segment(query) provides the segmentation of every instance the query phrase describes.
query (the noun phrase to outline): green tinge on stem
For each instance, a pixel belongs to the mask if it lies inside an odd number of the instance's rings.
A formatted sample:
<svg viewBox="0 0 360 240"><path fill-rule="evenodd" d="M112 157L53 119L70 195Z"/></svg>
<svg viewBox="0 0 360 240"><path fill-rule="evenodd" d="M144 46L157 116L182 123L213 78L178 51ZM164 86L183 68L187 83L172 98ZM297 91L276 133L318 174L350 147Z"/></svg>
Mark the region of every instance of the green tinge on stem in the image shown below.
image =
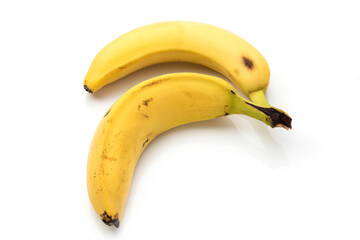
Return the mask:
<svg viewBox="0 0 360 240"><path fill-rule="evenodd" d="M252 92L249 94L249 98L250 98L252 102L263 107L271 107L271 105L270 105L265 97L265 94L263 90L259 90L257 91Z"/></svg>
<svg viewBox="0 0 360 240"><path fill-rule="evenodd" d="M256 105L244 99L237 95L233 97L230 112L230 114L243 114L254 118L259 120L272 127L272 128L277 127L282 127L286 129L291 129L291 123L292 119L284 112L282 110L271 107L263 107L259 105Z"/></svg>

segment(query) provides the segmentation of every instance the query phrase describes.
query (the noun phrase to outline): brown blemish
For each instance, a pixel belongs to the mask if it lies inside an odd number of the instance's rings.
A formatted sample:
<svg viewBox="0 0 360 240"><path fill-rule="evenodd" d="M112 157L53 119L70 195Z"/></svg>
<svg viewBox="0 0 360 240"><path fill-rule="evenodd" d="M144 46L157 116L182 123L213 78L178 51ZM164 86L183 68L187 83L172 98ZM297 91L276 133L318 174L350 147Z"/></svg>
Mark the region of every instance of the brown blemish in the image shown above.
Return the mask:
<svg viewBox="0 0 360 240"><path fill-rule="evenodd" d="M146 146L145 145L149 140L150 139L145 139L147 140L143 143L142 147Z"/></svg>
<svg viewBox="0 0 360 240"><path fill-rule="evenodd" d="M111 107L105 114L103 117L106 117L108 115L111 110Z"/></svg>
<svg viewBox="0 0 360 240"><path fill-rule="evenodd" d="M238 69L234 69L234 73L238 76L239 76L239 72Z"/></svg>
<svg viewBox="0 0 360 240"><path fill-rule="evenodd" d="M252 70L254 66L254 65L253 61L248 58L244 56L242 58L245 66L249 69Z"/></svg>
<svg viewBox="0 0 360 240"><path fill-rule="evenodd" d="M228 105L224 105L224 113L221 115L216 116L215 118L223 117L224 116L229 115L228 110L227 112Z"/></svg>
<svg viewBox="0 0 360 240"><path fill-rule="evenodd" d="M103 153L101 156L102 159L112 161L117 161L117 158L113 157L110 157Z"/></svg>
<svg viewBox="0 0 360 240"><path fill-rule="evenodd" d="M149 118L149 116L143 113L143 116L147 118Z"/></svg>
<svg viewBox="0 0 360 240"><path fill-rule="evenodd" d="M232 75L230 71L226 71L227 76L226 77L230 79L234 79L233 73Z"/></svg>
<svg viewBox="0 0 360 240"><path fill-rule="evenodd" d="M162 81L169 80L167 79L159 79L161 80L153 81L141 87L143 88L158 84L162 82Z"/></svg>
<svg viewBox="0 0 360 240"><path fill-rule="evenodd" d="M142 105L147 106L149 105L149 101L150 102L154 99L152 98L148 98L150 99L146 99L142 101L142 104L140 104L137 106L137 110L140 111L141 111L141 109Z"/></svg>
<svg viewBox="0 0 360 240"><path fill-rule="evenodd" d="M143 105L145 105L145 106L149 105L149 101L150 102L154 99L152 98L148 98L150 99L146 99L143 101Z"/></svg>
<svg viewBox="0 0 360 240"><path fill-rule="evenodd" d="M143 105L148 106L149 102L150 102L154 99L152 98L151 98L144 100L142 103Z"/></svg>
<svg viewBox="0 0 360 240"><path fill-rule="evenodd" d="M104 163L102 160L100 163L99 169L100 167L100 175L104 175L105 171L104 167Z"/></svg>
<svg viewBox="0 0 360 240"><path fill-rule="evenodd" d="M228 105L224 105L224 108L225 116L228 115L230 114L227 112Z"/></svg>
<svg viewBox="0 0 360 240"><path fill-rule="evenodd" d="M237 94L232 90L231 89L231 93L235 95Z"/></svg>
<svg viewBox="0 0 360 240"><path fill-rule="evenodd" d="M105 210L103 214L100 214L100 218L101 217L103 222L107 225L110 226L114 225L117 228L119 228L119 224L121 224L119 222L118 213L115 214L113 218L110 214L109 216Z"/></svg>
<svg viewBox="0 0 360 240"><path fill-rule="evenodd" d="M125 70L125 69L130 67L134 62L130 62L117 68L119 70Z"/></svg>

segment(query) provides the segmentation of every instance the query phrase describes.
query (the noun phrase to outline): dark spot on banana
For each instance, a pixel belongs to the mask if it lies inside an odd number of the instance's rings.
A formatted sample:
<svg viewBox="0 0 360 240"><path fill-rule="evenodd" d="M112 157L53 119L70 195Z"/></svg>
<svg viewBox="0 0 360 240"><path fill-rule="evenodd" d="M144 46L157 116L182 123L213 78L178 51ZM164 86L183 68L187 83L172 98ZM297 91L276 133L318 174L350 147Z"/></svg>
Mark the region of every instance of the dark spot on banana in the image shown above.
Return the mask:
<svg viewBox="0 0 360 240"><path fill-rule="evenodd" d="M149 118L149 116L143 113L143 116L147 118Z"/></svg>
<svg viewBox="0 0 360 240"><path fill-rule="evenodd" d="M248 58L244 56L242 57L244 65L249 69L252 70L254 66L253 61Z"/></svg>
<svg viewBox="0 0 360 240"><path fill-rule="evenodd" d="M152 98L151 98L144 100L142 103L143 105L148 106L149 102L150 102L154 99Z"/></svg>
<svg viewBox="0 0 360 240"><path fill-rule="evenodd" d="M142 88L148 87L154 85L161 83L162 81L169 80L167 79L159 79L161 80L154 81L149 83L149 84L142 86Z"/></svg>
<svg viewBox="0 0 360 240"><path fill-rule="evenodd" d="M111 110L111 107L105 114L103 117L106 117L108 115Z"/></svg>
<svg viewBox="0 0 360 240"><path fill-rule="evenodd" d="M92 93L93 93L92 90L87 87L87 85L84 85L84 88L87 92Z"/></svg>
<svg viewBox="0 0 360 240"><path fill-rule="evenodd" d="M231 93L235 95L237 94L232 90L231 89Z"/></svg>
<svg viewBox="0 0 360 240"><path fill-rule="evenodd" d="M225 116L228 115L230 114L227 112L228 105L224 105L224 108Z"/></svg>
<svg viewBox="0 0 360 240"><path fill-rule="evenodd" d="M142 147L146 146L145 145L149 140L150 139L145 139L147 140L143 143Z"/></svg>
<svg viewBox="0 0 360 240"><path fill-rule="evenodd" d="M131 62L130 62L126 64L119 67L118 66L118 70L124 70L134 64L134 61L133 61Z"/></svg>
<svg viewBox="0 0 360 240"><path fill-rule="evenodd" d="M119 228L119 224L120 224L118 217L118 213L115 214L113 218L110 214L109 216L105 210L104 213L99 216L103 219L102 220L106 225L111 226L113 225L117 228Z"/></svg>
<svg viewBox="0 0 360 240"><path fill-rule="evenodd" d="M101 156L102 159L110 161L117 161L117 158L115 157L111 157L107 155L105 154L107 153L103 153Z"/></svg>

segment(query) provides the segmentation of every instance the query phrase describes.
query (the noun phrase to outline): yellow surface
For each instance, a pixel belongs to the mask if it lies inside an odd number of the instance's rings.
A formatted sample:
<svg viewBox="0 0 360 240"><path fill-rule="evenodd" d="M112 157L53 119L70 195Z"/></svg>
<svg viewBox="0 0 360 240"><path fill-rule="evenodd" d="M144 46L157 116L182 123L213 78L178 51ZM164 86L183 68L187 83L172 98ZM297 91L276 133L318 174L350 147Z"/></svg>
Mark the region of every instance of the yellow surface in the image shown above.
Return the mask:
<svg viewBox="0 0 360 240"><path fill-rule="evenodd" d="M87 173L88 191L91 202L96 212L101 216L105 211L111 217L121 219L128 195L134 170L138 160L145 147L158 135L170 129L183 124L216 118L230 114L245 114L271 125L271 121L267 115L250 105L236 93L234 88L227 82L219 78L202 74L190 73L175 73L160 76L143 82L132 88L116 101L102 119L93 138L89 152Z"/></svg>
<svg viewBox="0 0 360 240"><path fill-rule="evenodd" d="M264 94L266 92L270 78L270 72L269 67L264 57L254 47L244 40L236 35L223 29L207 24L193 22L178 21L162 22L148 25L138 28L123 35L110 43L101 50L96 56L91 65L85 78L84 83L93 93L102 87L144 67L159 63L170 62L189 62L203 65L221 73L234 83L236 87L246 95L259 91L260 95L255 100L259 100L258 104L266 102Z"/></svg>

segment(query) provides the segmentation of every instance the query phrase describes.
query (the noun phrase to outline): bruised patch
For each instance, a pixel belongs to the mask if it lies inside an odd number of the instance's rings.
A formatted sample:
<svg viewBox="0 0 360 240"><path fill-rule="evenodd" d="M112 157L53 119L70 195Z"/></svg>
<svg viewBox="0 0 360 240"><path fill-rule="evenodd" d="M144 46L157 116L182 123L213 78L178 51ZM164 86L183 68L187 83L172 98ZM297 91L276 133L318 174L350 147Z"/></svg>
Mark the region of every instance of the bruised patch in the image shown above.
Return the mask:
<svg viewBox="0 0 360 240"><path fill-rule="evenodd" d="M254 65L253 61L248 58L244 56L242 57L243 61L243 62L246 67L251 70L253 69Z"/></svg>
<svg viewBox="0 0 360 240"><path fill-rule="evenodd" d="M237 94L232 90L231 89L231 93L235 95Z"/></svg>

